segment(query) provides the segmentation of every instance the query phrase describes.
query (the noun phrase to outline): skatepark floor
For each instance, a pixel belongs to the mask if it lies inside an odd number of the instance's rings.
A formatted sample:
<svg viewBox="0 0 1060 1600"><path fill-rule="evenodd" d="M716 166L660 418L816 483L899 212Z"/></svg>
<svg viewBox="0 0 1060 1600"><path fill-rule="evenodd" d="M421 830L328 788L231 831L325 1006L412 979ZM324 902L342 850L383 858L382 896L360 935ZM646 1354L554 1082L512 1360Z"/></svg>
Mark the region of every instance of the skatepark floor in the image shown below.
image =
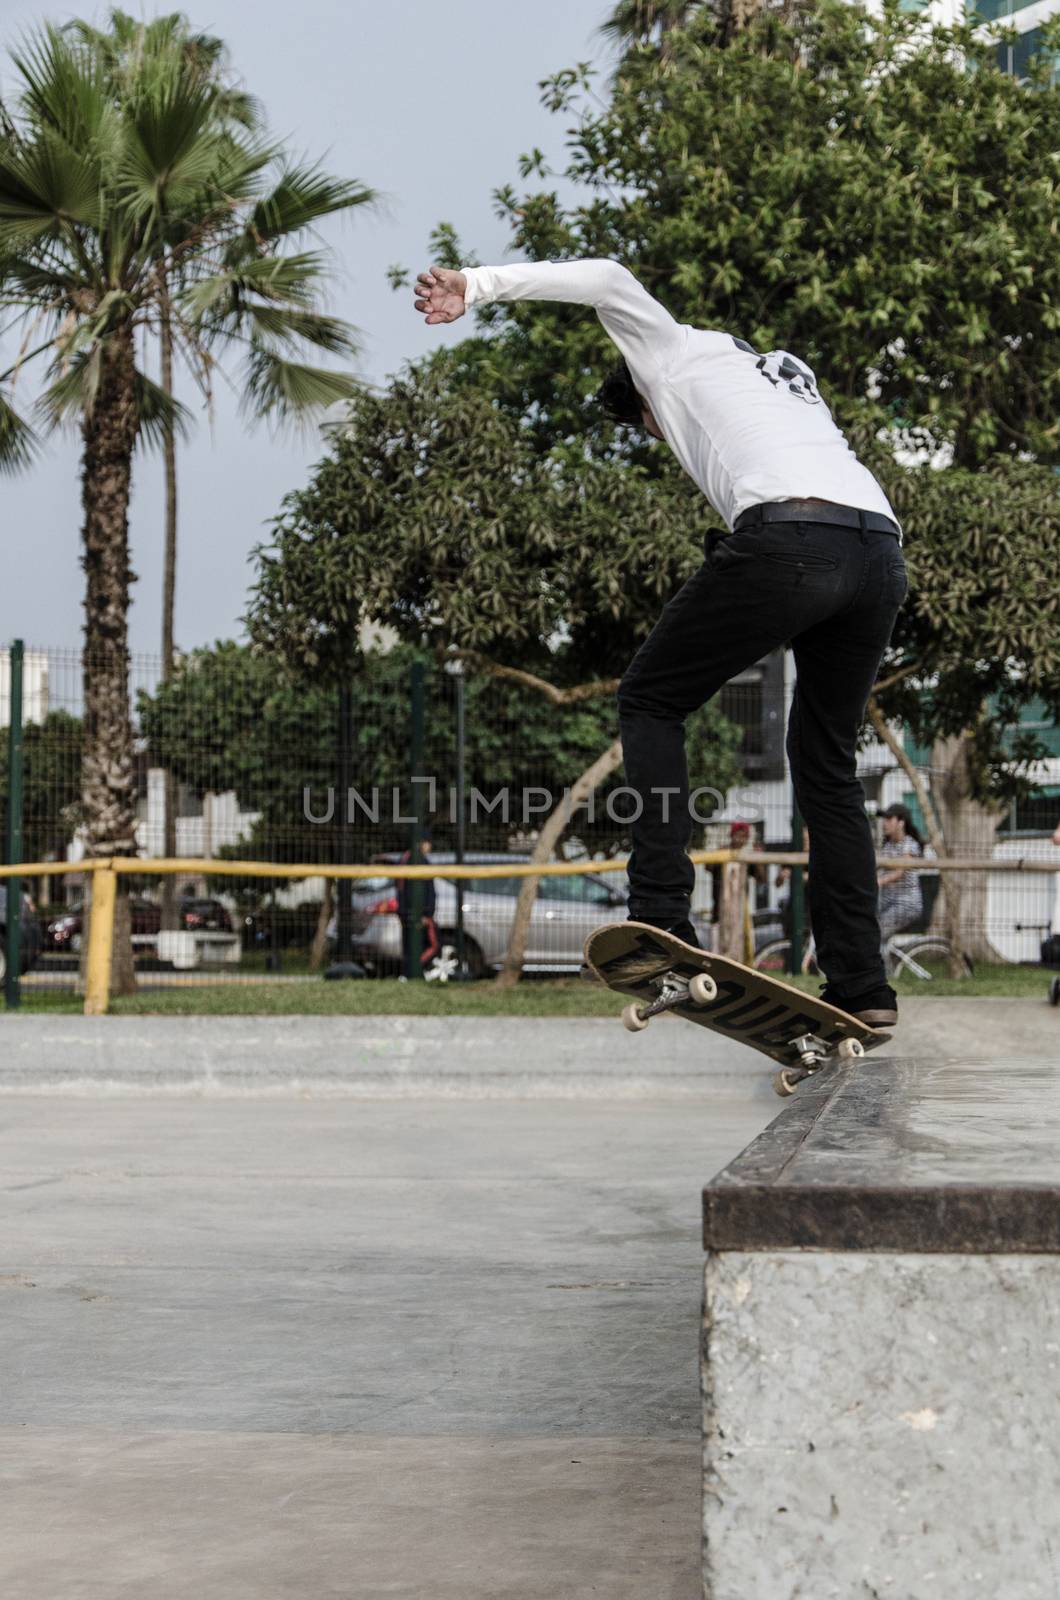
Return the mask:
<svg viewBox="0 0 1060 1600"><path fill-rule="evenodd" d="M0 1151L5 1223L0 1241L0 1485L0 1591L9 1600L316 1600L329 1596L431 1600L695 1600L700 1591L698 1333L701 1274L699 1190L780 1108L768 1095L717 1096L706 1086L701 1099L451 1100L194 1099L168 1095L4 1096Z"/></svg>

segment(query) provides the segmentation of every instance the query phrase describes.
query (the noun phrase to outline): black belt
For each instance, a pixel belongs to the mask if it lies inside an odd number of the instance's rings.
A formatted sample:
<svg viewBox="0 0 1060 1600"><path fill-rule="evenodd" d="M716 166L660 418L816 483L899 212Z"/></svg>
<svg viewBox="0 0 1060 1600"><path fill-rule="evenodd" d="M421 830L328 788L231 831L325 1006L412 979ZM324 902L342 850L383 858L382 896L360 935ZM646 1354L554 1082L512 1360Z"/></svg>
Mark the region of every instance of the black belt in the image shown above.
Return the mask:
<svg viewBox="0 0 1060 1600"><path fill-rule="evenodd" d="M733 526L733 531L768 523L812 522L833 525L848 526L867 531L886 533L900 539L900 529L893 520L881 514L824 501L791 499L783 501L762 503L749 508L738 516Z"/></svg>

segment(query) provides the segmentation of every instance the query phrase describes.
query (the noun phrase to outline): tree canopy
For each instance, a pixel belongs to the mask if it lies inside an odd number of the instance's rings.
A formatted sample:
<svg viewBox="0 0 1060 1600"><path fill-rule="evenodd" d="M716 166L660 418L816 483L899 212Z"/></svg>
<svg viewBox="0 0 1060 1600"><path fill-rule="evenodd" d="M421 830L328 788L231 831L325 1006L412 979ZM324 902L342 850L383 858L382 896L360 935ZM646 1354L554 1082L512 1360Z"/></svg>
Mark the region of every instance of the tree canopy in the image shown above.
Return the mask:
<svg viewBox="0 0 1060 1600"><path fill-rule="evenodd" d="M151 761L165 764L195 793L235 791L243 811L257 814L252 843L269 860L334 862L340 859L339 811L326 823L306 819L302 791L309 786L314 816L326 815L327 790L337 787L338 684L278 672L272 658L226 640L182 658L173 677L139 699L139 725ZM508 819L481 806L467 834L470 849L504 849L524 828L522 792L543 785L558 803L564 786L615 737L613 705L601 697L583 700L557 715L546 699L516 683L472 673L466 676L466 783L491 801L503 786L514 792ZM369 806L375 789L383 796L377 823L359 805L354 808L352 830L358 859L407 846L409 828L394 822L389 796L396 785L406 811L409 800L409 676L416 651L408 645L366 653L349 676L352 707L352 783ZM450 788L456 782L456 732L453 679L439 669L428 674L424 774L436 778L438 807L431 825L437 847L450 848L455 834ZM723 793L738 778L737 729L713 712L695 721L691 752L694 771ZM580 813L574 829L585 843L604 850L616 848L627 830L607 816L605 800L616 779L602 787L593 822Z"/></svg>
<svg viewBox="0 0 1060 1600"><path fill-rule="evenodd" d="M998 794L1020 778L1004 728L1033 695L1060 701L1060 643L1052 569L1057 549L1060 370L1060 264L1052 242L1060 222L1060 97L1044 61L1028 86L1001 73L975 27L937 28L889 3L878 17L843 4L765 10L741 27L732 6L638 4L616 12L616 34L632 39L605 94L582 64L543 83L544 102L568 120L572 202L562 203L537 150L522 158L521 175L545 186L498 189L497 206L512 222L512 246L534 258L607 255L624 261L680 320L737 331L760 348L790 347L813 363L832 410L883 481L904 523L913 587L882 674L881 705L926 739L975 728L979 791ZM566 685L619 672L659 607L692 567L712 512L666 450L617 435L590 398L615 354L596 318L580 307L527 302L482 307L475 336L413 364L380 395L360 398L304 493L290 497L260 558L249 623L253 637L311 671L350 646L358 619L372 616L425 643L457 643ZM449 223L431 235L436 259L453 267L475 259Z"/></svg>
<svg viewBox="0 0 1060 1600"><path fill-rule="evenodd" d="M252 639L305 671L338 671L355 655L360 620L392 625L402 637L429 647L459 646L565 686L620 673L664 601L693 563L714 517L704 499L672 463L653 479L640 467L620 467L574 450L539 454L528 428L499 403L489 368L460 351L439 351L409 368L380 394L359 394L306 488L289 496L268 544L260 548L248 620Z"/></svg>
<svg viewBox="0 0 1060 1600"><path fill-rule="evenodd" d="M763 11L746 26L732 31L716 6L633 6L625 9L670 17L665 56L652 41L631 43L605 96L587 64L560 72L542 85L544 103L569 120L566 177L579 198L565 205L554 187L497 189L495 203L512 224L512 246L533 258L610 255L628 264L679 320L736 331L758 348L790 348L812 363L842 421L869 412L878 426L907 429L907 442L948 451L961 465L976 466L998 452L1060 463L1060 260L1055 245L1060 209L1055 153L1060 143L1060 85L1051 85L1050 34L1029 86L1000 71L978 26L932 27L891 0L877 16L836 0L813 6ZM527 402L539 403L556 434L585 426L586 373L599 366L606 338L578 308L522 303L484 308L480 319L505 334L504 354ZM552 177L536 149L521 160L522 179ZM451 229L437 237L455 266L464 250Z"/></svg>

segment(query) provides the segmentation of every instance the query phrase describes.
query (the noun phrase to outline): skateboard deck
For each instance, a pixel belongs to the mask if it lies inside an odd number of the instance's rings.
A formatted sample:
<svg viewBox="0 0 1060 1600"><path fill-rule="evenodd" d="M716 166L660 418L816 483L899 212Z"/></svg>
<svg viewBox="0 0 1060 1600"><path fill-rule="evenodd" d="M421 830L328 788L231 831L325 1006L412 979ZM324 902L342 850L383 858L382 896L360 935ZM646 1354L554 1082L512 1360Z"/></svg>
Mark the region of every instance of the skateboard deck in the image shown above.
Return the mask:
<svg viewBox="0 0 1060 1600"><path fill-rule="evenodd" d="M781 980L731 959L690 946L671 934L642 923L629 921L600 927L589 936L584 947L587 965L595 976L615 990L635 998L622 1014L626 1027L639 1032L654 1016L669 1012L744 1044L772 1058L780 1069L773 1079L778 1094L791 1094L798 1083L832 1059L850 1060L889 1041L891 1034L868 1026L844 1011Z"/></svg>

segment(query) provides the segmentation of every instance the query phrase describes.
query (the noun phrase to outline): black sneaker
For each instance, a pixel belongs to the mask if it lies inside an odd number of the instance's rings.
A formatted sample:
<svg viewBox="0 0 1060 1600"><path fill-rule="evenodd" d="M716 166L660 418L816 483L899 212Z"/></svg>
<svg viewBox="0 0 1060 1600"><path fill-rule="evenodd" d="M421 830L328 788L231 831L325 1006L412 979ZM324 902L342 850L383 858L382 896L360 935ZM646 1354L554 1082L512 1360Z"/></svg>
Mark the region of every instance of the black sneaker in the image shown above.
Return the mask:
<svg viewBox="0 0 1060 1600"><path fill-rule="evenodd" d="M894 1026L898 1020L897 997L893 988L885 983L853 996L844 995L831 984L826 982L821 991L821 999L845 1011L869 1027L885 1028Z"/></svg>

